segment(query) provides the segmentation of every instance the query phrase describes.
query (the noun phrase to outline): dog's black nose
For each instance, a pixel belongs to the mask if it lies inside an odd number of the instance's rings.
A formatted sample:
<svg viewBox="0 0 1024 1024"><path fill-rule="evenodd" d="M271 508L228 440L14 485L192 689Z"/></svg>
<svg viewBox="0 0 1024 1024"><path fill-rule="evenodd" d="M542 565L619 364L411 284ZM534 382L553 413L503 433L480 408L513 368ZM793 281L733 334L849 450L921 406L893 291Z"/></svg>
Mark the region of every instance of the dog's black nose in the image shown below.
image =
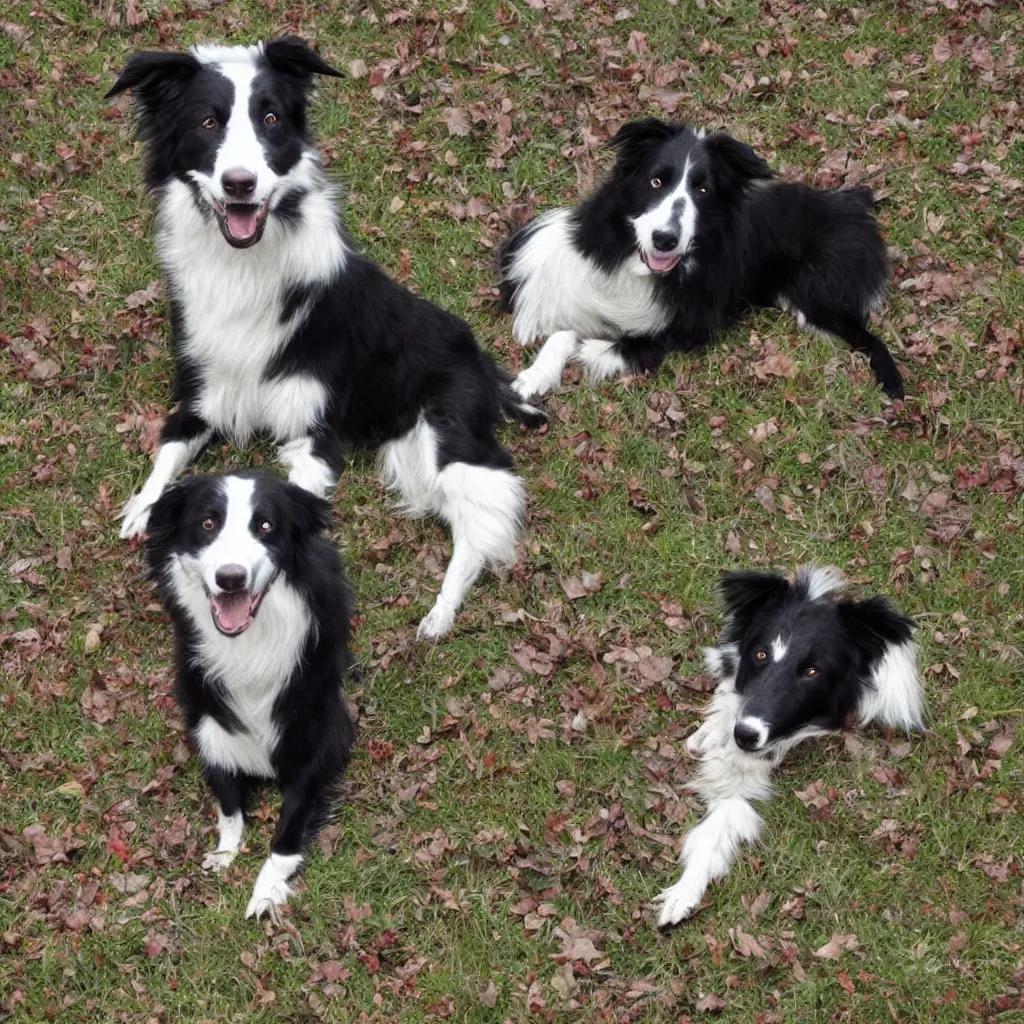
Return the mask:
<svg viewBox="0 0 1024 1024"><path fill-rule="evenodd" d="M679 242L679 234L675 231L659 229L652 232L652 241L655 248L663 252L671 252L676 248Z"/></svg>
<svg viewBox="0 0 1024 1024"><path fill-rule="evenodd" d="M254 197L257 181L256 175L242 168L233 168L223 172L221 180L223 189L227 198L240 202L248 202Z"/></svg>
<svg viewBox="0 0 1024 1024"><path fill-rule="evenodd" d="M734 738L737 744L740 748L748 751L756 749L761 738L759 730L739 722L734 728Z"/></svg>
<svg viewBox="0 0 1024 1024"><path fill-rule="evenodd" d="M243 566L235 564L228 564L217 569L215 573L215 582L224 592L236 592L245 588L247 580L247 571Z"/></svg>

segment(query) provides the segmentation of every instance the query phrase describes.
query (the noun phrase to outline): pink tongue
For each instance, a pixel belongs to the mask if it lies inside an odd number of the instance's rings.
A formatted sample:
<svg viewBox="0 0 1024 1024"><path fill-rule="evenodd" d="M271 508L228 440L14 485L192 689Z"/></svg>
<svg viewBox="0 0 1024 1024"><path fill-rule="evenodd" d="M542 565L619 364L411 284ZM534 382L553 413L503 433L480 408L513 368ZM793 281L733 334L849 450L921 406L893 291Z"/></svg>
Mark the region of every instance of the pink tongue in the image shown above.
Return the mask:
<svg viewBox="0 0 1024 1024"><path fill-rule="evenodd" d="M665 271L670 269L677 263L679 258L677 255L667 256L660 256L652 252L648 254L647 258L649 267L653 270L658 271Z"/></svg>
<svg viewBox="0 0 1024 1024"><path fill-rule="evenodd" d="M226 220L229 233L237 239L246 239L252 237L257 229L257 210L256 206L230 205L226 209Z"/></svg>
<svg viewBox="0 0 1024 1024"><path fill-rule="evenodd" d="M236 632L247 626L250 618L250 594L248 590L239 592L222 594L211 598L218 625L226 632Z"/></svg>

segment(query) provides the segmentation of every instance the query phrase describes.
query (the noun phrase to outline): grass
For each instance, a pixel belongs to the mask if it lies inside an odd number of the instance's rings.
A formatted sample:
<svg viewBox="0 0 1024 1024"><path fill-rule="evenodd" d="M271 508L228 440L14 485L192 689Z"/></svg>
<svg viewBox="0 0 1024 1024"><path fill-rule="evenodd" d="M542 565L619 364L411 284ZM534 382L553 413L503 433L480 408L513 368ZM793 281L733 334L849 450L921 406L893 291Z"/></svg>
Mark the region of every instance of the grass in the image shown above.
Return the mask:
<svg viewBox="0 0 1024 1024"><path fill-rule="evenodd" d="M0 120L1 337L0 344L0 664L5 682L0 768L0 1015L15 1021L514 1020L948 1021L1021 1019L1024 838L1018 729L1021 714L1024 209L1019 118L1021 13L1014 5L708 3L395 5L101 4L12 2L0 42L7 106ZM878 213L895 256L896 282L880 326L909 378L905 409L886 407L864 363L774 314L758 314L701 358L673 358L655 379L562 389L548 435L506 434L531 495L530 523L515 573L479 584L445 644L417 647L411 634L437 588L448 540L439 525L392 517L368 456L356 458L337 491L338 536L358 597L361 739L337 822L313 856L282 930L241 921L277 805L269 796L246 835L250 850L219 880L195 870L212 837L213 813L169 699L170 636L133 552L117 540L114 513L148 472L143 437L167 408L170 368L162 301L129 309L125 299L157 277L150 206L124 115L101 98L131 50L228 37L247 42L287 29L306 32L349 78L323 84L311 115L332 171L348 186L346 222L370 253L422 294L464 316L504 366L523 364L492 301L491 250L519 202L534 210L573 201L608 163L598 145L624 118L659 111L730 129L756 143L776 167L808 177L846 150L884 197ZM678 842L701 810L686 794L681 742L706 700L698 653L722 625L713 585L726 566L791 567L807 558L841 565L858 584L890 593L917 619L933 730L912 742L874 732L806 745L781 768L762 846L747 852L698 917L660 936L648 900L675 879ZM750 367L774 346L797 362L794 378L759 380ZM641 647L673 660L673 673L656 683L620 654ZM203 469L272 460L270 446L208 454ZM600 592L570 603L558 580L587 571L605 575ZM820 779L828 806L814 811L793 795ZM857 937L836 961L816 955L835 934ZM449 135L444 109L467 110L470 134ZM600 955L561 959L580 932ZM474 197L490 208L478 217L460 211Z"/></svg>

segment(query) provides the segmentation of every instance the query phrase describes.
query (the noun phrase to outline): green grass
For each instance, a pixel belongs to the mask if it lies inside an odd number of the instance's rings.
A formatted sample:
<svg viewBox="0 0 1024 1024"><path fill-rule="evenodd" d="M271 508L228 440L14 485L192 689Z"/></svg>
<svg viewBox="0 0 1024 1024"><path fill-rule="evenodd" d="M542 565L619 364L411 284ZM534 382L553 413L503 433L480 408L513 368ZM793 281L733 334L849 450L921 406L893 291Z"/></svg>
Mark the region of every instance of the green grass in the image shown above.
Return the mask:
<svg viewBox="0 0 1024 1024"><path fill-rule="evenodd" d="M1022 762L1018 741L1000 758L986 752L999 730L1019 728L1024 697L1021 495L1024 279L1024 154L1017 111L1024 16L1012 5L699 2L530 6L509 1L429 6L139 3L147 22L128 29L118 5L9 3L0 57L7 106L0 118L0 481L0 696L5 697L0 742L0 1018L17 1021L704 1020L707 994L722 997L722 1021L897 1022L1023 1019ZM241 920L277 811L270 795L245 835L250 848L220 880L196 870L212 839L213 812L170 701L170 635L133 551L118 541L114 514L149 469L138 425L167 411L170 371L163 303L127 310L124 299L156 278L151 212L127 123L102 97L131 50L230 37L246 42L299 27L335 65L393 63L380 91L367 76L323 83L311 115L332 172L347 187L346 224L393 275L410 255L410 287L469 319L483 345L512 370L525 362L489 297L492 252L514 201L540 208L572 202L609 162L598 146L624 118L664 110L743 135L785 169L811 177L830 153L847 149L884 197L878 213L895 257L897 285L933 270L954 275L954 296L895 286L880 327L908 376L904 410L886 407L864 362L772 313L754 316L700 358L672 358L654 380L563 388L547 435L505 433L532 498L521 563L507 579L481 581L443 645L416 646L412 631L436 592L449 541L439 524L394 518L367 457L356 457L337 491L338 536L358 598L360 740L335 828L313 855L282 930ZM713 584L726 566L791 567L805 559L836 563L916 616L933 730L910 743L875 732L806 745L780 769L761 847L747 851L698 917L660 936L648 901L676 878L675 851L701 809L682 787L691 769L681 745L704 703L698 651L722 626ZM652 684L610 652L643 645L675 662L669 679ZM759 381L749 368L773 344L797 361L795 379ZM38 864L26 830L38 825L68 848L67 863ZM273 460L265 445L208 454L203 469ZM524 642L543 651L560 651L550 675L525 673L513 656ZM601 592L569 603L558 578L602 571ZM576 928L603 956L562 966L557 957ZM450 137L442 112L453 105L471 113L470 135ZM793 794L821 779L831 803L811 812ZM858 937L838 962L813 955L836 933ZM483 199L493 213L458 220L452 206ZM86 694L98 690L117 710L106 722ZM762 954L741 956L739 930L756 937ZM628 502L636 486L655 511L644 515ZM750 431L774 418L779 430L758 443ZM921 502L933 490L949 495L944 511ZM986 464L989 481L964 486Z"/></svg>

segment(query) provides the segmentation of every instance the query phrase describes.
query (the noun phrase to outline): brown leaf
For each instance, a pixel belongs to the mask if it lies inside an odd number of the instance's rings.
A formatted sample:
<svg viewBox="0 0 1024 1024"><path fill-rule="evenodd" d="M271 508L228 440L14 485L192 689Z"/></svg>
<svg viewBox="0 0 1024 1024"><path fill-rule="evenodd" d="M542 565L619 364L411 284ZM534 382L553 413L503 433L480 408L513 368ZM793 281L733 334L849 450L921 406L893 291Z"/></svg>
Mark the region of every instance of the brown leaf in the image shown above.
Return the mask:
<svg viewBox="0 0 1024 1024"><path fill-rule="evenodd" d="M998 758L1002 758L1011 749L1015 736L1013 728L1008 725L1004 725L1003 730L991 740L988 747L988 751L991 756Z"/></svg>
<svg viewBox="0 0 1024 1024"><path fill-rule="evenodd" d="M695 1003L695 1008L698 1012L709 1013L718 1013L725 1009L727 1005L726 1001L722 998L713 994L708 994L697 999Z"/></svg>
<svg viewBox="0 0 1024 1024"><path fill-rule="evenodd" d="M737 953L744 958L754 957L761 958L765 956L765 951L755 938L744 931L741 926L729 929L729 936Z"/></svg>
<svg viewBox="0 0 1024 1024"><path fill-rule="evenodd" d="M641 658L637 663L637 669L642 678L650 682L662 682L670 676L673 666L673 659L669 657L655 657L650 655Z"/></svg>
<svg viewBox="0 0 1024 1024"><path fill-rule="evenodd" d="M22 834L32 844L35 855L36 864L43 865L54 863L67 863L65 844L60 840L46 835L43 825L33 825L25 828Z"/></svg>
<svg viewBox="0 0 1024 1024"><path fill-rule="evenodd" d="M813 951L813 956L820 959L839 960L846 951L856 950L859 946L859 942L855 934L834 933L829 941L818 949Z"/></svg>
<svg viewBox="0 0 1024 1024"><path fill-rule="evenodd" d="M479 1002L488 1009L494 1009L501 991L492 979L478 993Z"/></svg>
<svg viewBox="0 0 1024 1024"><path fill-rule="evenodd" d="M442 116L450 136L464 137L469 135L471 127L468 115L465 109L460 107L447 107L443 112Z"/></svg>
<svg viewBox="0 0 1024 1024"><path fill-rule="evenodd" d="M94 675L90 683L82 693L81 704L85 716L98 724L107 724L113 721L116 713L115 698L105 687L98 675Z"/></svg>
<svg viewBox="0 0 1024 1024"><path fill-rule="evenodd" d="M773 353L751 365L752 373L760 380L765 380L769 377L775 377L792 378L796 376L796 365L790 357L782 353Z"/></svg>
<svg viewBox="0 0 1024 1024"><path fill-rule="evenodd" d="M947 37L939 37L932 46L932 53L934 61L939 64L947 62L952 57L952 50L949 41Z"/></svg>
<svg viewBox="0 0 1024 1024"><path fill-rule="evenodd" d="M160 279L153 279L145 288L131 293L125 298L125 307L130 310L139 308L146 305L157 301L160 296Z"/></svg>
<svg viewBox="0 0 1024 1024"><path fill-rule="evenodd" d="M841 970L837 974L837 981L844 991L849 994L853 994L855 990L855 986L848 973Z"/></svg>
<svg viewBox="0 0 1024 1024"><path fill-rule="evenodd" d="M36 361L31 367L28 372L28 378L38 380L49 380L57 376L60 371L60 365L55 360L44 358Z"/></svg>

